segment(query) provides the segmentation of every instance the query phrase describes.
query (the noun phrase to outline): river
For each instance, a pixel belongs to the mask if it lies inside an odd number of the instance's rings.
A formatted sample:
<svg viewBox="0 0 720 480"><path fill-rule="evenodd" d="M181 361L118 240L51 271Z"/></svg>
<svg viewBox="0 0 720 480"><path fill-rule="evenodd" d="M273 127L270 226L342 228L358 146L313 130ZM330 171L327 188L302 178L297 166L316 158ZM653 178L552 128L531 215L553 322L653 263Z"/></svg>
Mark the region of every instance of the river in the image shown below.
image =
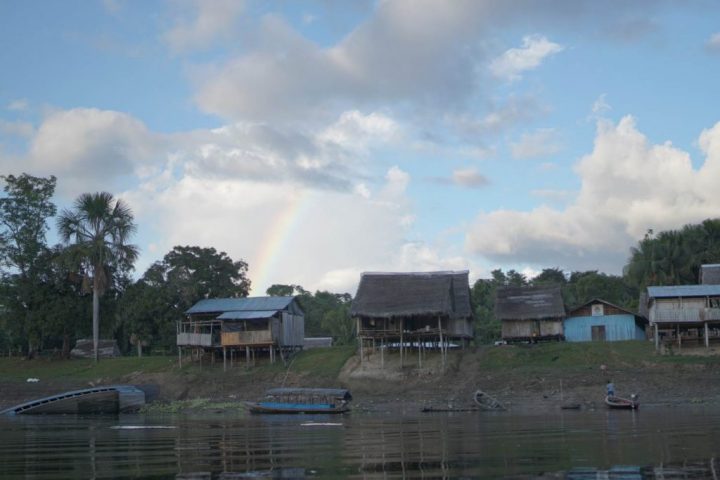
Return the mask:
<svg viewBox="0 0 720 480"><path fill-rule="evenodd" d="M24 416L0 418L0 475L4 478L62 479L69 478L128 478L141 477L191 479L288 478L563 478L571 479L716 478L720 472L720 408L687 408L646 407L638 411L559 411L540 414L511 412L485 413L353 413L342 416L260 416L213 413L193 415L143 415L83 417L63 416Z"/></svg>

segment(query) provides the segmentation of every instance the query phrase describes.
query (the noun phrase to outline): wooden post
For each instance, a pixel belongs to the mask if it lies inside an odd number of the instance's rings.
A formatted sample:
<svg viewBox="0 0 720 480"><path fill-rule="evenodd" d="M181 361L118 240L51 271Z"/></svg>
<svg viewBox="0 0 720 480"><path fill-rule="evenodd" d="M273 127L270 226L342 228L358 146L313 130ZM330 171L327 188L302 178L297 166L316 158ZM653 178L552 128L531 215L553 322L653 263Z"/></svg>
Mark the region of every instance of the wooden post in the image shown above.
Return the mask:
<svg viewBox="0 0 720 480"><path fill-rule="evenodd" d="M655 348L657 352L659 349L659 334L658 327L657 323L654 323L654 334Z"/></svg>
<svg viewBox="0 0 720 480"><path fill-rule="evenodd" d="M273 364L274 364L274 346L272 345L270 345L269 349L270 359L270 363Z"/></svg>
<svg viewBox="0 0 720 480"><path fill-rule="evenodd" d="M403 364L403 353L404 345L403 324L403 320L401 317L400 322L400 347L399 345L400 351L400 366L402 370Z"/></svg>
<svg viewBox="0 0 720 480"><path fill-rule="evenodd" d="M678 343L678 348L680 351L682 345L681 340L680 328L679 323L676 326L676 331Z"/></svg>
<svg viewBox="0 0 720 480"><path fill-rule="evenodd" d="M178 346L179 363L179 367L182 368L182 346Z"/></svg>
<svg viewBox="0 0 720 480"><path fill-rule="evenodd" d="M441 356L443 370L444 370L446 362L446 361L443 338L441 317L438 317L439 339L439 344Z"/></svg>
<svg viewBox="0 0 720 480"><path fill-rule="evenodd" d="M704 324L704 332L705 338L704 337L706 349L707 348L709 348L709 328L707 320Z"/></svg>
<svg viewBox="0 0 720 480"><path fill-rule="evenodd" d="M361 366L364 362L363 343L363 341L362 337L358 336L359 345L359 349L361 360Z"/></svg>
<svg viewBox="0 0 720 480"><path fill-rule="evenodd" d="M247 346L245 347L246 359L246 364L249 368L250 364L250 350L249 346Z"/></svg>
<svg viewBox="0 0 720 480"><path fill-rule="evenodd" d="M420 338L422 337L418 337L418 364L419 368L422 368L422 345L420 341Z"/></svg>
<svg viewBox="0 0 720 480"><path fill-rule="evenodd" d="M384 336L381 340L381 344L380 348L381 352L381 368L385 369L384 368Z"/></svg>
<svg viewBox="0 0 720 480"><path fill-rule="evenodd" d="M226 348L227 347L223 346L223 371L226 371L227 369L227 363L226 352Z"/></svg>

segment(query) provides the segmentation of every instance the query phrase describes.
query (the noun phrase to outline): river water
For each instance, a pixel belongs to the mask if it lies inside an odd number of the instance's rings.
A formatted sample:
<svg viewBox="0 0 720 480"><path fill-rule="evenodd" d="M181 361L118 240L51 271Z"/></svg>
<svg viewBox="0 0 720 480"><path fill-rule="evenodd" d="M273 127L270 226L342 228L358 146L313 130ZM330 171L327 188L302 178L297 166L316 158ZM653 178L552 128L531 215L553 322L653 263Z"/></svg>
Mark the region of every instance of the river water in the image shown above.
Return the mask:
<svg viewBox="0 0 720 480"><path fill-rule="evenodd" d="M720 469L720 408L646 408L636 411L562 411L540 414L510 412L494 413L353 413L341 416L245 416L236 414L95 416L81 418L70 416L24 416L0 418L0 476L6 478L64 479L69 478L130 478L139 477L193 479L279 478L565 478L570 479L719 478Z"/></svg>

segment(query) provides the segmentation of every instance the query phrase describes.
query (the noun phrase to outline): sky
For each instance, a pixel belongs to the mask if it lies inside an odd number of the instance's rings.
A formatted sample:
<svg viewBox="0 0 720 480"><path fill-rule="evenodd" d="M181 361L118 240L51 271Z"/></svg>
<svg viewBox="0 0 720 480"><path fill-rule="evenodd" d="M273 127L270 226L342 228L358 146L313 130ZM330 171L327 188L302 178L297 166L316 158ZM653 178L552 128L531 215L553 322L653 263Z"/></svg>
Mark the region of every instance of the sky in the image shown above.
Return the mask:
<svg viewBox="0 0 720 480"><path fill-rule="evenodd" d="M546 267L620 274L632 248L650 228L656 232L720 216L720 3L714 1L452 0L301 1L201 0L30 0L22 2L0 1L0 173L58 176L55 203L66 209L80 193L106 191L129 203L139 228L133 240L140 249L137 277L178 244L211 247L247 262L255 296L274 283L302 285L306 289L353 293L363 271L470 270L471 280L489 277L493 268L514 269L532 275Z"/></svg>

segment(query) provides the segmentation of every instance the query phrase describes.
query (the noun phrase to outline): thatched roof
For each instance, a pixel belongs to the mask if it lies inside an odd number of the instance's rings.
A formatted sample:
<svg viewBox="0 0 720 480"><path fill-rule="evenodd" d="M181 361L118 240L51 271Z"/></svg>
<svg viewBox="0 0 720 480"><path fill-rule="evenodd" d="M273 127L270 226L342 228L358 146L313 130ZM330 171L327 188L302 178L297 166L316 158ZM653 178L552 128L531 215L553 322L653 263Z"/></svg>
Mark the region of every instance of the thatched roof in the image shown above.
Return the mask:
<svg viewBox="0 0 720 480"><path fill-rule="evenodd" d="M500 320L533 320L561 318L565 316L565 310L560 287L535 287L526 286L522 287L498 287L496 292L495 311L496 318Z"/></svg>
<svg viewBox="0 0 720 480"><path fill-rule="evenodd" d="M375 272L363 273L351 310L353 316L376 318L385 318L415 316L445 316L451 318L472 318L468 275L467 271L451 272L415 272L411 273L383 272Z"/></svg>

